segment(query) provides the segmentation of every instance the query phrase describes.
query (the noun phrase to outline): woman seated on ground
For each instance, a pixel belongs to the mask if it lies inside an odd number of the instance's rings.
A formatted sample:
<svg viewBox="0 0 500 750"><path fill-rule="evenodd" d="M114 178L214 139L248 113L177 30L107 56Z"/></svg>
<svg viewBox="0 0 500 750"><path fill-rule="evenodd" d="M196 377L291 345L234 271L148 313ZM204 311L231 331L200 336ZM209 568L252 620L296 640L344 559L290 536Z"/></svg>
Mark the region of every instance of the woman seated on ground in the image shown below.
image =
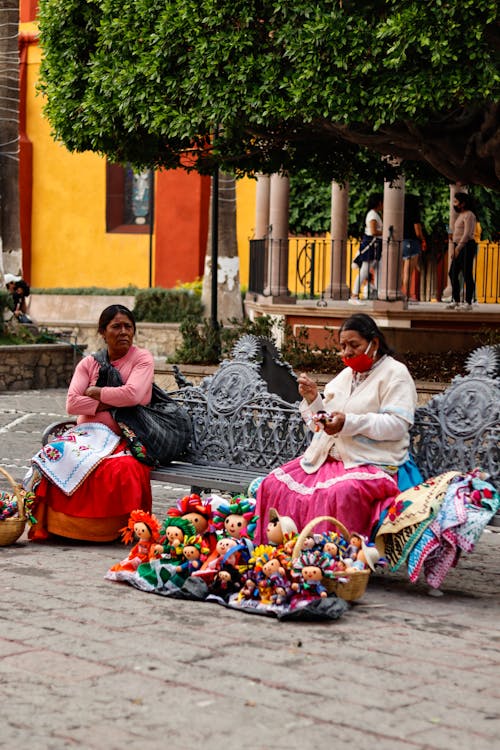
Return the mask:
<svg viewBox="0 0 500 750"><path fill-rule="evenodd" d="M119 372L124 385L113 387L97 385L100 365L93 355L85 357L77 366L69 387L66 404L68 413L77 416L77 428L45 446L33 460L33 475L26 478L25 484L35 487L36 501L33 513L38 522L30 530L29 537L34 540L45 540L51 534L88 541L109 541L117 538L120 529L125 526L132 510L140 509L151 512L150 468L137 460L127 451L118 425L112 415L112 408L126 406L145 405L150 402L154 375L154 360L150 352L133 346L136 324L132 312L122 305L111 305L101 313L97 330L103 337L108 360Z"/></svg>
<svg viewBox="0 0 500 750"><path fill-rule="evenodd" d="M345 320L340 329L340 352L346 368L326 385L323 400L319 394L317 384L304 373L299 376L299 391L303 399L299 407L305 421L315 433L311 443L302 456L276 469L264 479L257 493L257 512L261 518L255 540L263 541L270 508L275 508L280 515L292 517L300 531L312 518L324 515L335 516L349 531L369 536L381 513L398 493L422 480L417 468L409 456L409 430L413 423L417 397L414 382L406 367L393 358L384 336L370 315L356 314ZM315 531L327 529L327 523L316 526Z"/></svg>

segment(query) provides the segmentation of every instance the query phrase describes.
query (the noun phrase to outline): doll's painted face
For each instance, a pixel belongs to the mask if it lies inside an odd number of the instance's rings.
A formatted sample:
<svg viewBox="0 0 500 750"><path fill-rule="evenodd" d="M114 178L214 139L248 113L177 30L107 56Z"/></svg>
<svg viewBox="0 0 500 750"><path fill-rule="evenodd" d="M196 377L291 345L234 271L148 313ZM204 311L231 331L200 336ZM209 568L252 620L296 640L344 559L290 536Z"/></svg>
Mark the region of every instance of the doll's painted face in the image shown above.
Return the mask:
<svg viewBox="0 0 500 750"><path fill-rule="evenodd" d="M179 528L174 526L171 526L166 529L166 537L169 544L174 546L178 546L184 540L184 535L183 531Z"/></svg>
<svg viewBox="0 0 500 750"><path fill-rule="evenodd" d="M360 537L357 535L352 535L350 538L349 543L350 545L359 549L360 549L362 545L362 541Z"/></svg>
<svg viewBox="0 0 500 750"><path fill-rule="evenodd" d="M226 533L230 536L234 538L239 538L245 535L247 530L247 523L245 519L242 515L231 514L224 520L224 526Z"/></svg>
<svg viewBox="0 0 500 750"><path fill-rule="evenodd" d="M308 536L304 539L303 544L303 550L308 550L313 549L316 543L314 537L312 536Z"/></svg>
<svg viewBox="0 0 500 750"><path fill-rule="evenodd" d="M333 542L326 542L324 546L324 552L332 557L336 557L338 553L338 549L337 545Z"/></svg>
<svg viewBox="0 0 500 750"><path fill-rule="evenodd" d="M302 570L302 575L305 582L311 582L313 583L320 582L322 578L322 572L320 567L316 566L305 566Z"/></svg>
<svg viewBox="0 0 500 750"><path fill-rule="evenodd" d="M267 561L263 564L262 568L263 572L266 577L270 577L275 574L281 573L283 569L281 568L280 561L276 558Z"/></svg>
<svg viewBox="0 0 500 750"><path fill-rule="evenodd" d="M207 531L208 527L208 520L204 516L199 513L195 512L190 512L182 516L193 524L196 530L196 534L203 535Z"/></svg>
<svg viewBox="0 0 500 750"><path fill-rule="evenodd" d="M188 560L194 560L199 559L200 555L200 551L193 545L186 545L183 549L183 553L184 557Z"/></svg>
<svg viewBox="0 0 500 750"><path fill-rule="evenodd" d="M216 545L216 550L219 556L223 556L227 551L233 547L237 546L237 542L234 538L224 537L219 540Z"/></svg>
<svg viewBox="0 0 500 750"><path fill-rule="evenodd" d="M271 544L280 545L283 541L283 534L280 523L278 519L274 519L268 523L266 532L268 541Z"/></svg>
<svg viewBox="0 0 500 750"><path fill-rule="evenodd" d="M145 541L149 541L151 538L151 534L150 530L146 524L142 522L136 522L134 525L134 533L139 540Z"/></svg>

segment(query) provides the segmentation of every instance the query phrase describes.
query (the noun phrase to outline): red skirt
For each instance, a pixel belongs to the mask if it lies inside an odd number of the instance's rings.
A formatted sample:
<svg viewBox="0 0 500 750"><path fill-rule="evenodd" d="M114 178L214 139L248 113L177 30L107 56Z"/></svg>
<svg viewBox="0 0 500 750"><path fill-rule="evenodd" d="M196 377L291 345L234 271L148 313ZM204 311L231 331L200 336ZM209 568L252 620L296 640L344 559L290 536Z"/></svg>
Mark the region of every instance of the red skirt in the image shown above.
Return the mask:
<svg viewBox="0 0 500 750"><path fill-rule="evenodd" d="M260 485L257 494L256 512L259 516L255 537L255 543L267 543L266 531L269 520L269 508L275 508L280 515L292 517L300 532L310 520L319 516L332 516L343 524L350 533L354 532L368 537L381 512L399 492L396 481L380 468L370 465L366 465L345 469L343 462L328 458L318 471L312 474L305 473L298 458L273 471ZM321 532L333 527L323 521L314 528L314 532Z"/></svg>
<svg viewBox="0 0 500 750"><path fill-rule="evenodd" d="M112 541L118 537L120 529L126 525L131 512L137 508L150 512L152 508L152 499L150 481L150 467L143 464L130 455L117 456L113 454L102 461L71 496L65 494L44 476L36 489L36 500L33 510L37 523L31 527L28 536L35 541L47 539L50 534L89 541ZM120 443L115 450L115 454L123 451L124 444Z"/></svg>

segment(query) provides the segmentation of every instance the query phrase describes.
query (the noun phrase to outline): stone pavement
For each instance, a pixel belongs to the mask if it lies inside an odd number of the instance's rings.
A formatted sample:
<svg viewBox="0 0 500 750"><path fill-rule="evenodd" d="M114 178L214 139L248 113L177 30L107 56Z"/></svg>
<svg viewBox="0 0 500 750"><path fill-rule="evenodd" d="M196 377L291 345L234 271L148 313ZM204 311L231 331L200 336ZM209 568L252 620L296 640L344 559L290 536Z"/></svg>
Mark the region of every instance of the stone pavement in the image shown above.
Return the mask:
<svg viewBox="0 0 500 750"><path fill-rule="evenodd" d="M372 576L367 592L339 621L325 624L287 623L227 610L214 604L178 601L144 593L102 579L109 565L123 557L124 549L119 543L98 545L62 541L43 546L30 544L23 538L13 546L0 548L2 579L0 586L0 672L3 719L0 732L0 747L9 750L58 750L65 748L120 750L130 744L143 748L182 746L183 750L220 750L222 745L259 750L352 746L363 748L423 750L477 750L500 747L500 529L488 528L476 549L447 577L441 598L429 596L425 585L410 586L401 575ZM64 415L64 390L0 394L0 465L20 480L47 424ZM154 511L160 516L187 488L154 485Z"/></svg>

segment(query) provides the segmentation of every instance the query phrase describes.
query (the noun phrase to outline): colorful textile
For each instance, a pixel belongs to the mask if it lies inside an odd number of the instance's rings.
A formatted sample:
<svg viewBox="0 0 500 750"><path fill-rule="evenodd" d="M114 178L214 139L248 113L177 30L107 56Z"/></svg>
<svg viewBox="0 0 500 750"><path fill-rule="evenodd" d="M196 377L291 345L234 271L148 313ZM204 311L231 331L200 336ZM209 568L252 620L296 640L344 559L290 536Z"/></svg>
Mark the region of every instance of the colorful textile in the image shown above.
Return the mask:
<svg viewBox="0 0 500 750"><path fill-rule="evenodd" d="M492 485L485 481L478 470L466 474L460 479L450 484L449 488L438 512L408 555L408 569L410 581L415 582L422 570L428 585L438 588L451 568L457 564L461 551L471 552L487 524L500 506L500 496Z"/></svg>
<svg viewBox="0 0 500 750"><path fill-rule="evenodd" d="M121 439L110 428L103 424L95 422L93 423L84 423L72 428L52 442L46 445L33 457L32 462L40 471L46 477L68 496L72 495L75 491L102 460L111 455Z"/></svg>
<svg viewBox="0 0 500 750"><path fill-rule="evenodd" d="M313 474L306 473L301 466L299 457L273 471L262 483L258 489L256 511L259 517L255 538L257 544L264 543L270 508L274 508L280 516L290 516L300 530L308 523L313 518L324 515L333 516L350 530L369 537L373 525L378 519L382 510L389 505L399 492L395 480L385 472L373 466L367 465L346 469L343 463L330 458ZM322 522L314 529L319 533L329 528L328 523Z"/></svg>
<svg viewBox="0 0 500 750"><path fill-rule="evenodd" d="M387 560L393 571L397 570L406 560L408 554L438 511L449 487L450 483L460 476L459 472L450 471L429 479L397 495L393 502L382 512L375 534L376 542L378 548Z"/></svg>

